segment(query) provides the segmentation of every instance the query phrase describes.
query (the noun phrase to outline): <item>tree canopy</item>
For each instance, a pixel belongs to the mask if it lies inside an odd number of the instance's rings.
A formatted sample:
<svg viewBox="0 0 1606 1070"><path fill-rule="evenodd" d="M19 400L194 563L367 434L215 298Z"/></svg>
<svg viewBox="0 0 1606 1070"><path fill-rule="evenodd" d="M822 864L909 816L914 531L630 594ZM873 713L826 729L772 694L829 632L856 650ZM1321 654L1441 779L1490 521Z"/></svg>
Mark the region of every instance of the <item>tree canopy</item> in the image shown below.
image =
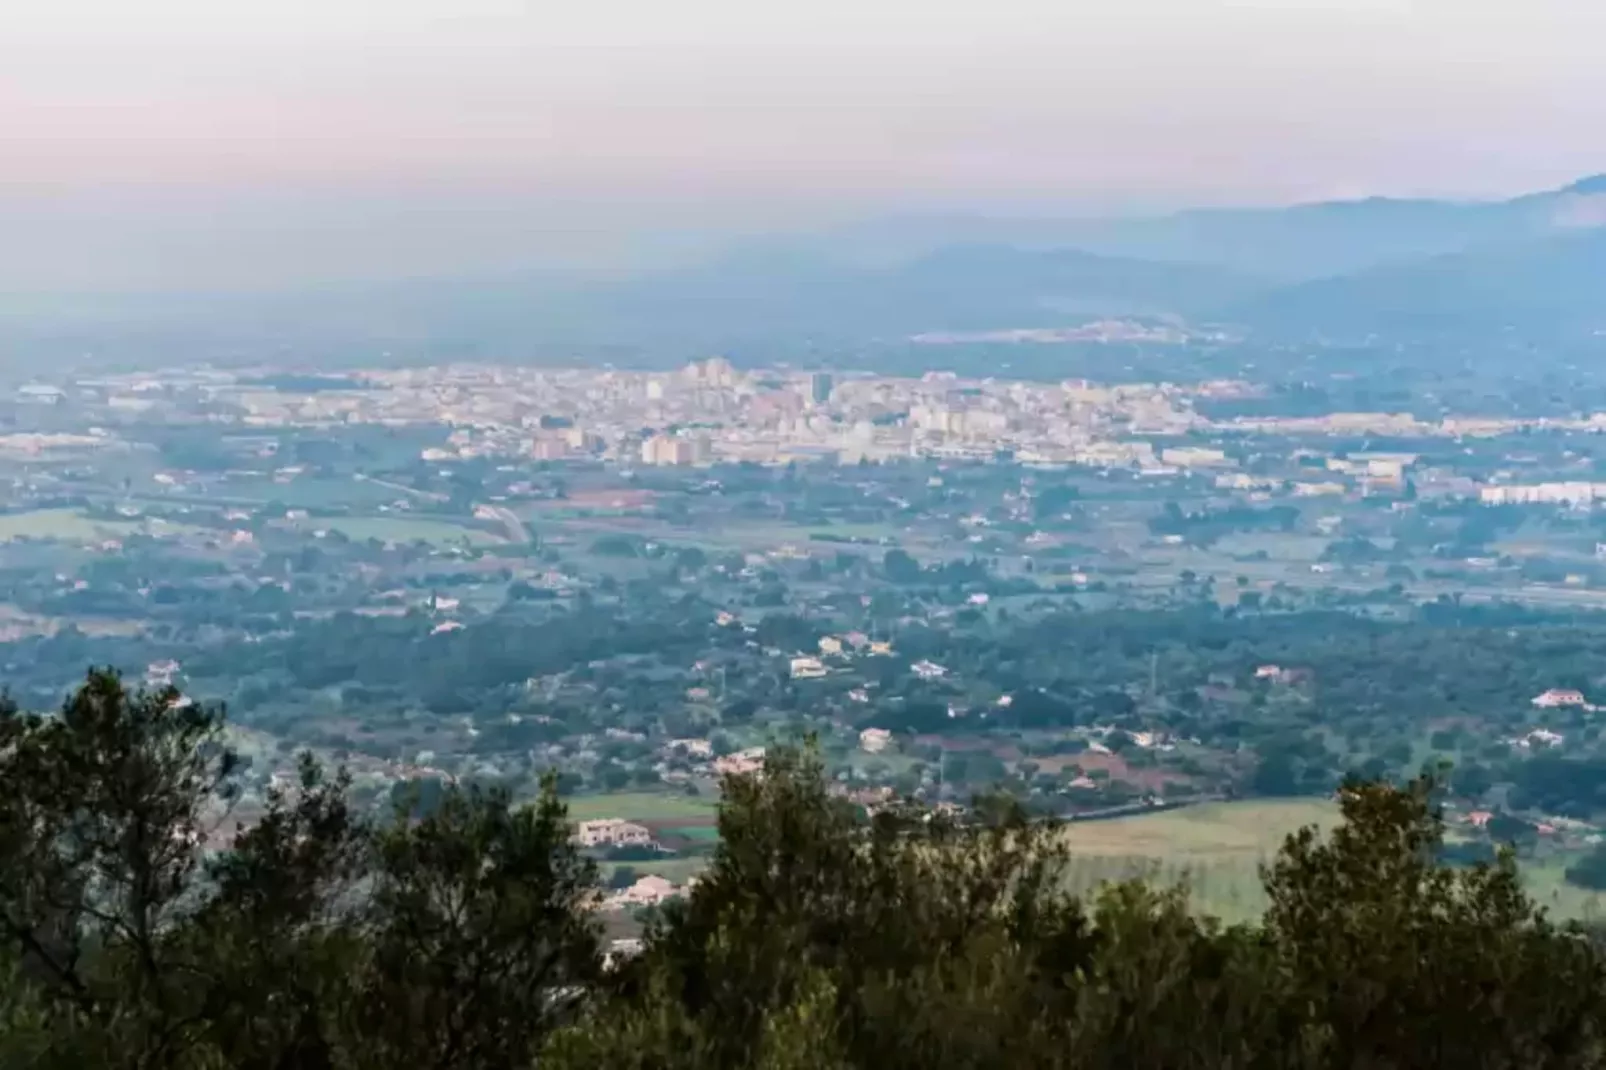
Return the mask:
<svg viewBox="0 0 1606 1070"><path fill-rule="evenodd" d="M354 810L345 777L306 758L257 815L232 814L234 764L219 710L182 701L175 691L131 691L111 672L95 672L54 715L0 706L0 1066L147 1068L623 1068L1072 1067L1081 1068L1594 1067L1606 1064L1606 963L1587 930L1553 922L1525 896L1512 855L1447 867L1434 782L1346 782L1338 830L1295 834L1262 873L1270 905L1259 922L1228 926L1190 910L1186 889L1124 882L1086 901L1066 891L1063 829L993 798L956 813L896 802L870 815L833 792L813 751L772 751L762 774L728 778L719 816L719 842L699 883L650 922L639 954L607 967L592 901L600 886L550 782L533 802L450 782L427 809L401 797L383 814Z"/></svg>

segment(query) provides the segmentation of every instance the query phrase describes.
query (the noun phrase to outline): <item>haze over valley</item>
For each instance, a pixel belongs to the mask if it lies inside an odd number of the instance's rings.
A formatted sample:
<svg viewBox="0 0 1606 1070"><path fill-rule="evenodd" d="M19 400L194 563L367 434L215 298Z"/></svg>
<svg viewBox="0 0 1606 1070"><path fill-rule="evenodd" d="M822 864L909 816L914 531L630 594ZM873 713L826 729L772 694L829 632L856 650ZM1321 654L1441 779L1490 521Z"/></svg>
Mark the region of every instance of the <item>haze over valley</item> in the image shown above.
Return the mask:
<svg viewBox="0 0 1606 1070"><path fill-rule="evenodd" d="M0 1067L741 1070L1606 1067L1606 67L1606 6L1413 0L999 0L991 5L510 2L25 2L0 9L0 983Z"/></svg>

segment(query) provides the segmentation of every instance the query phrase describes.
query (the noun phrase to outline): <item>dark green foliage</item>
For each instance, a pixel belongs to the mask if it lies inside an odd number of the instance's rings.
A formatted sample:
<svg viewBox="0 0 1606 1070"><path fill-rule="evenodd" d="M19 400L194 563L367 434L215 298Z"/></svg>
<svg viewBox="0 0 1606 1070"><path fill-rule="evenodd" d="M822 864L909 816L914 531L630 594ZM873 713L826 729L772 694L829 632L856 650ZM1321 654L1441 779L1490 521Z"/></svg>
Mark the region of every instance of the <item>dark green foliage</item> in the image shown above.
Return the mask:
<svg viewBox="0 0 1606 1070"><path fill-rule="evenodd" d="M129 693L113 673L94 673L56 717L0 713L0 1066L206 1069L583 1068L822 1070L1027 1067L1126 1070L1599 1067L1606 1064L1606 959L1584 931L1554 925L1523 895L1511 853L1449 864L1431 778L1400 787L1351 780L1341 791L1345 822L1326 840L1309 829L1291 838L1263 874L1270 905L1261 923L1227 928L1190 911L1185 890L1122 883L1085 902L1065 891L1062 831L1003 800L981 799L962 817L907 804L868 815L831 793L815 752L772 751L764 775L727 781L717 847L696 890L653 915L641 955L605 970L588 905L598 874L576 849L553 783L530 805L446 783L428 808L404 791L382 818L351 810L347 781L304 758L296 784L270 795L264 813L212 850L234 794L219 711L180 702L175 692Z"/></svg>
<svg viewBox="0 0 1606 1070"><path fill-rule="evenodd" d="M1596 847L1593 851L1565 870L1565 878L1568 882L1577 886L1594 890L1606 890L1606 847Z"/></svg>
<svg viewBox="0 0 1606 1070"><path fill-rule="evenodd" d="M890 549L883 555L883 571L889 582L900 584L918 583L922 577L922 569L918 561L906 551L899 549Z"/></svg>
<svg viewBox="0 0 1606 1070"><path fill-rule="evenodd" d="M555 1034L548 1063L565 1067L1153 1067L1520 1067L1601 1065L1605 978L1598 955L1580 933L1554 927L1522 896L1510 857L1456 871L1436 864L1442 834L1426 780L1405 789L1352 782L1343 795L1346 824L1326 843L1309 831L1293 838L1265 875L1272 906L1262 925L1227 929L1189 913L1184 894L1135 883L1112 887L1090 906L1064 893L1054 876L1064 859L1054 825L1033 825L1017 812L990 807L964 825L910 811L861 820L827 793L812 759L787 756L772 764L764 782L737 782L721 813L722 844L691 900L666 912L639 958L609 978L586 1021Z"/></svg>
<svg viewBox="0 0 1606 1070"><path fill-rule="evenodd" d="M130 693L113 672L95 672L56 717L0 711L0 919L0 969L10 976L0 997L0 1054L34 1051L46 1065L113 1067L501 1067L525 1064L598 970L598 936L582 905L595 886L594 868L571 846L564 810L549 784L535 806L515 808L505 795L445 787L430 814L416 816L408 799L381 822L349 810L346 781L303 759L296 788L272 794L263 815L230 840L220 836L233 794L220 711L181 702L176 691Z"/></svg>

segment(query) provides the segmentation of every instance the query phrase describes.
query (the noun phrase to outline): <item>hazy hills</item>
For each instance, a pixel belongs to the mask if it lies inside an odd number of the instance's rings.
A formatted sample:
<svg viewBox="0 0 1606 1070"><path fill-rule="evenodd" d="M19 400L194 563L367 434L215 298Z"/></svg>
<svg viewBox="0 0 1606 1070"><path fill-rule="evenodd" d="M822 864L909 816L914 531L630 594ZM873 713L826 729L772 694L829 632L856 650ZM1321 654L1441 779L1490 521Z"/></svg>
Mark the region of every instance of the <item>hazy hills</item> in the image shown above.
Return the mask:
<svg viewBox="0 0 1606 1070"><path fill-rule="evenodd" d="M797 333L811 336L870 338L905 335L932 329L970 329L1070 321L1090 315L1200 315L1260 291L1260 283L1214 266L1153 262L1094 254L1075 249L1039 250L980 244L948 246L896 265L869 266L816 253L793 250L753 251L692 269L584 288L550 298L541 306L550 331L589 339L653 333L692 337L715 334L755 337L770 333Z"/></svg>
<svg viewBox="0 0 1606 1070"><path fill-rule="evenodd" d="M1606 175L1558 190L1490 203L1373 199L1272 209L1196 211L1149 219L1094 221L895 220L872 223L786 244L760 246L701 267L591 288L561 306L570 326L617 334L629 323L693 335L714 325L741 337L773 330L860 337L934 330L1058 325L1088 315L1169 315L1238 327L1252 335L1341 337L1504 330L1544 335L1606 327Z"/></svg>
<svg viewBox="0 0 1606 1070"><path fill-rule="evenodd" d="M1284 207L1189 210L1163 216L1082 220L915 217L875 220L833 231L816 239L815 246L840 256L892 260L909 259L951 244L1003 244L1022 248L1069 247L1112 257L1213 265L1273 281L1294 282L1358 272L1384 263L1462 251L1472 247L1542 237L1573 225L1606 223L1606 174L1564 187L1504 201L1479 202L1381 198L1313 203Z"/></svg>
<svg viewBox="0 0 1606 1070"><path fill-rule="evenodd" d="M1341 338L1514 333L1530 339L1606 332L1606 228L1599 227L1546 237L1484 245L1459 252L1379 266L1351 274L1276 289L1223 312L1227 317L1248 324L1263 334L1312 334Z"/></svg>
<svg viewBox="0 0 1606 1070"><path fill-rule="evenodd" d="M1606 174L1559 189L1498 202L1371 199L1263 209L1199 210L1152 218L1097 220L892 219L781 241L755 242L708 263L603 281L520 274L356 286L298 294L63 300L50 309L0 309L0 360L92 350L135 359L304 356L518 357L652 347L665 353L784 339L824 347L906 337L922 331L1068 326L1099 315L1164 316L1233 327L1253 338L1362 340L1390 336L1473 336L1495 331L1538 339L1606 332Z"/></svg>

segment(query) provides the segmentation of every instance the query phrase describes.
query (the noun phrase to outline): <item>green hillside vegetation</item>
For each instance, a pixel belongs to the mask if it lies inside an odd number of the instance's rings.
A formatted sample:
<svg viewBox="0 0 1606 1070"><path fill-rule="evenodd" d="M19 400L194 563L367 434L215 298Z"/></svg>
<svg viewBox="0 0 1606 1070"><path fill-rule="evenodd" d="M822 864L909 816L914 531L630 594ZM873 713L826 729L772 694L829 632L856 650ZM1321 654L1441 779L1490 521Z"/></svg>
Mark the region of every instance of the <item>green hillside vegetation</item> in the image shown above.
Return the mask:
<svg viewBox="0 0 1606 1070"><path fill-rule="evenodd" d="M533 805L518 806L503 792L459 784L378 817L352 808L343 776L303 759L298 783L275 793L263 814L232 829L228 815L238 761L223 745L222 713L167 692L131 693L113 673L96 671L54 716L0 710L0 1066L153 1068L800 1068L1057 1068L1596 1067L1606 1062L1606 960L1588 930L1553 923L1525 897L1511 855L1463 869L1442 866L1434 785L1350 781L1341 793L1341 821L1327 834L1309 826L1286 838L1262 874L1267 908L1249 924L1226 925L1188 910L1185 892L1135 880L1080 897L1063 880L1076 835L1000 800L980 799L963 817L899 805L870 816L833 795L812 750L774 752L763 776L727 779L718 815L720 840L696 889L651 920L640 953L606 966L592 900L599 874L571 842L569 819L550 781ZM1243 849L1259 849L1258 832L1243 830Z"/></svg>

